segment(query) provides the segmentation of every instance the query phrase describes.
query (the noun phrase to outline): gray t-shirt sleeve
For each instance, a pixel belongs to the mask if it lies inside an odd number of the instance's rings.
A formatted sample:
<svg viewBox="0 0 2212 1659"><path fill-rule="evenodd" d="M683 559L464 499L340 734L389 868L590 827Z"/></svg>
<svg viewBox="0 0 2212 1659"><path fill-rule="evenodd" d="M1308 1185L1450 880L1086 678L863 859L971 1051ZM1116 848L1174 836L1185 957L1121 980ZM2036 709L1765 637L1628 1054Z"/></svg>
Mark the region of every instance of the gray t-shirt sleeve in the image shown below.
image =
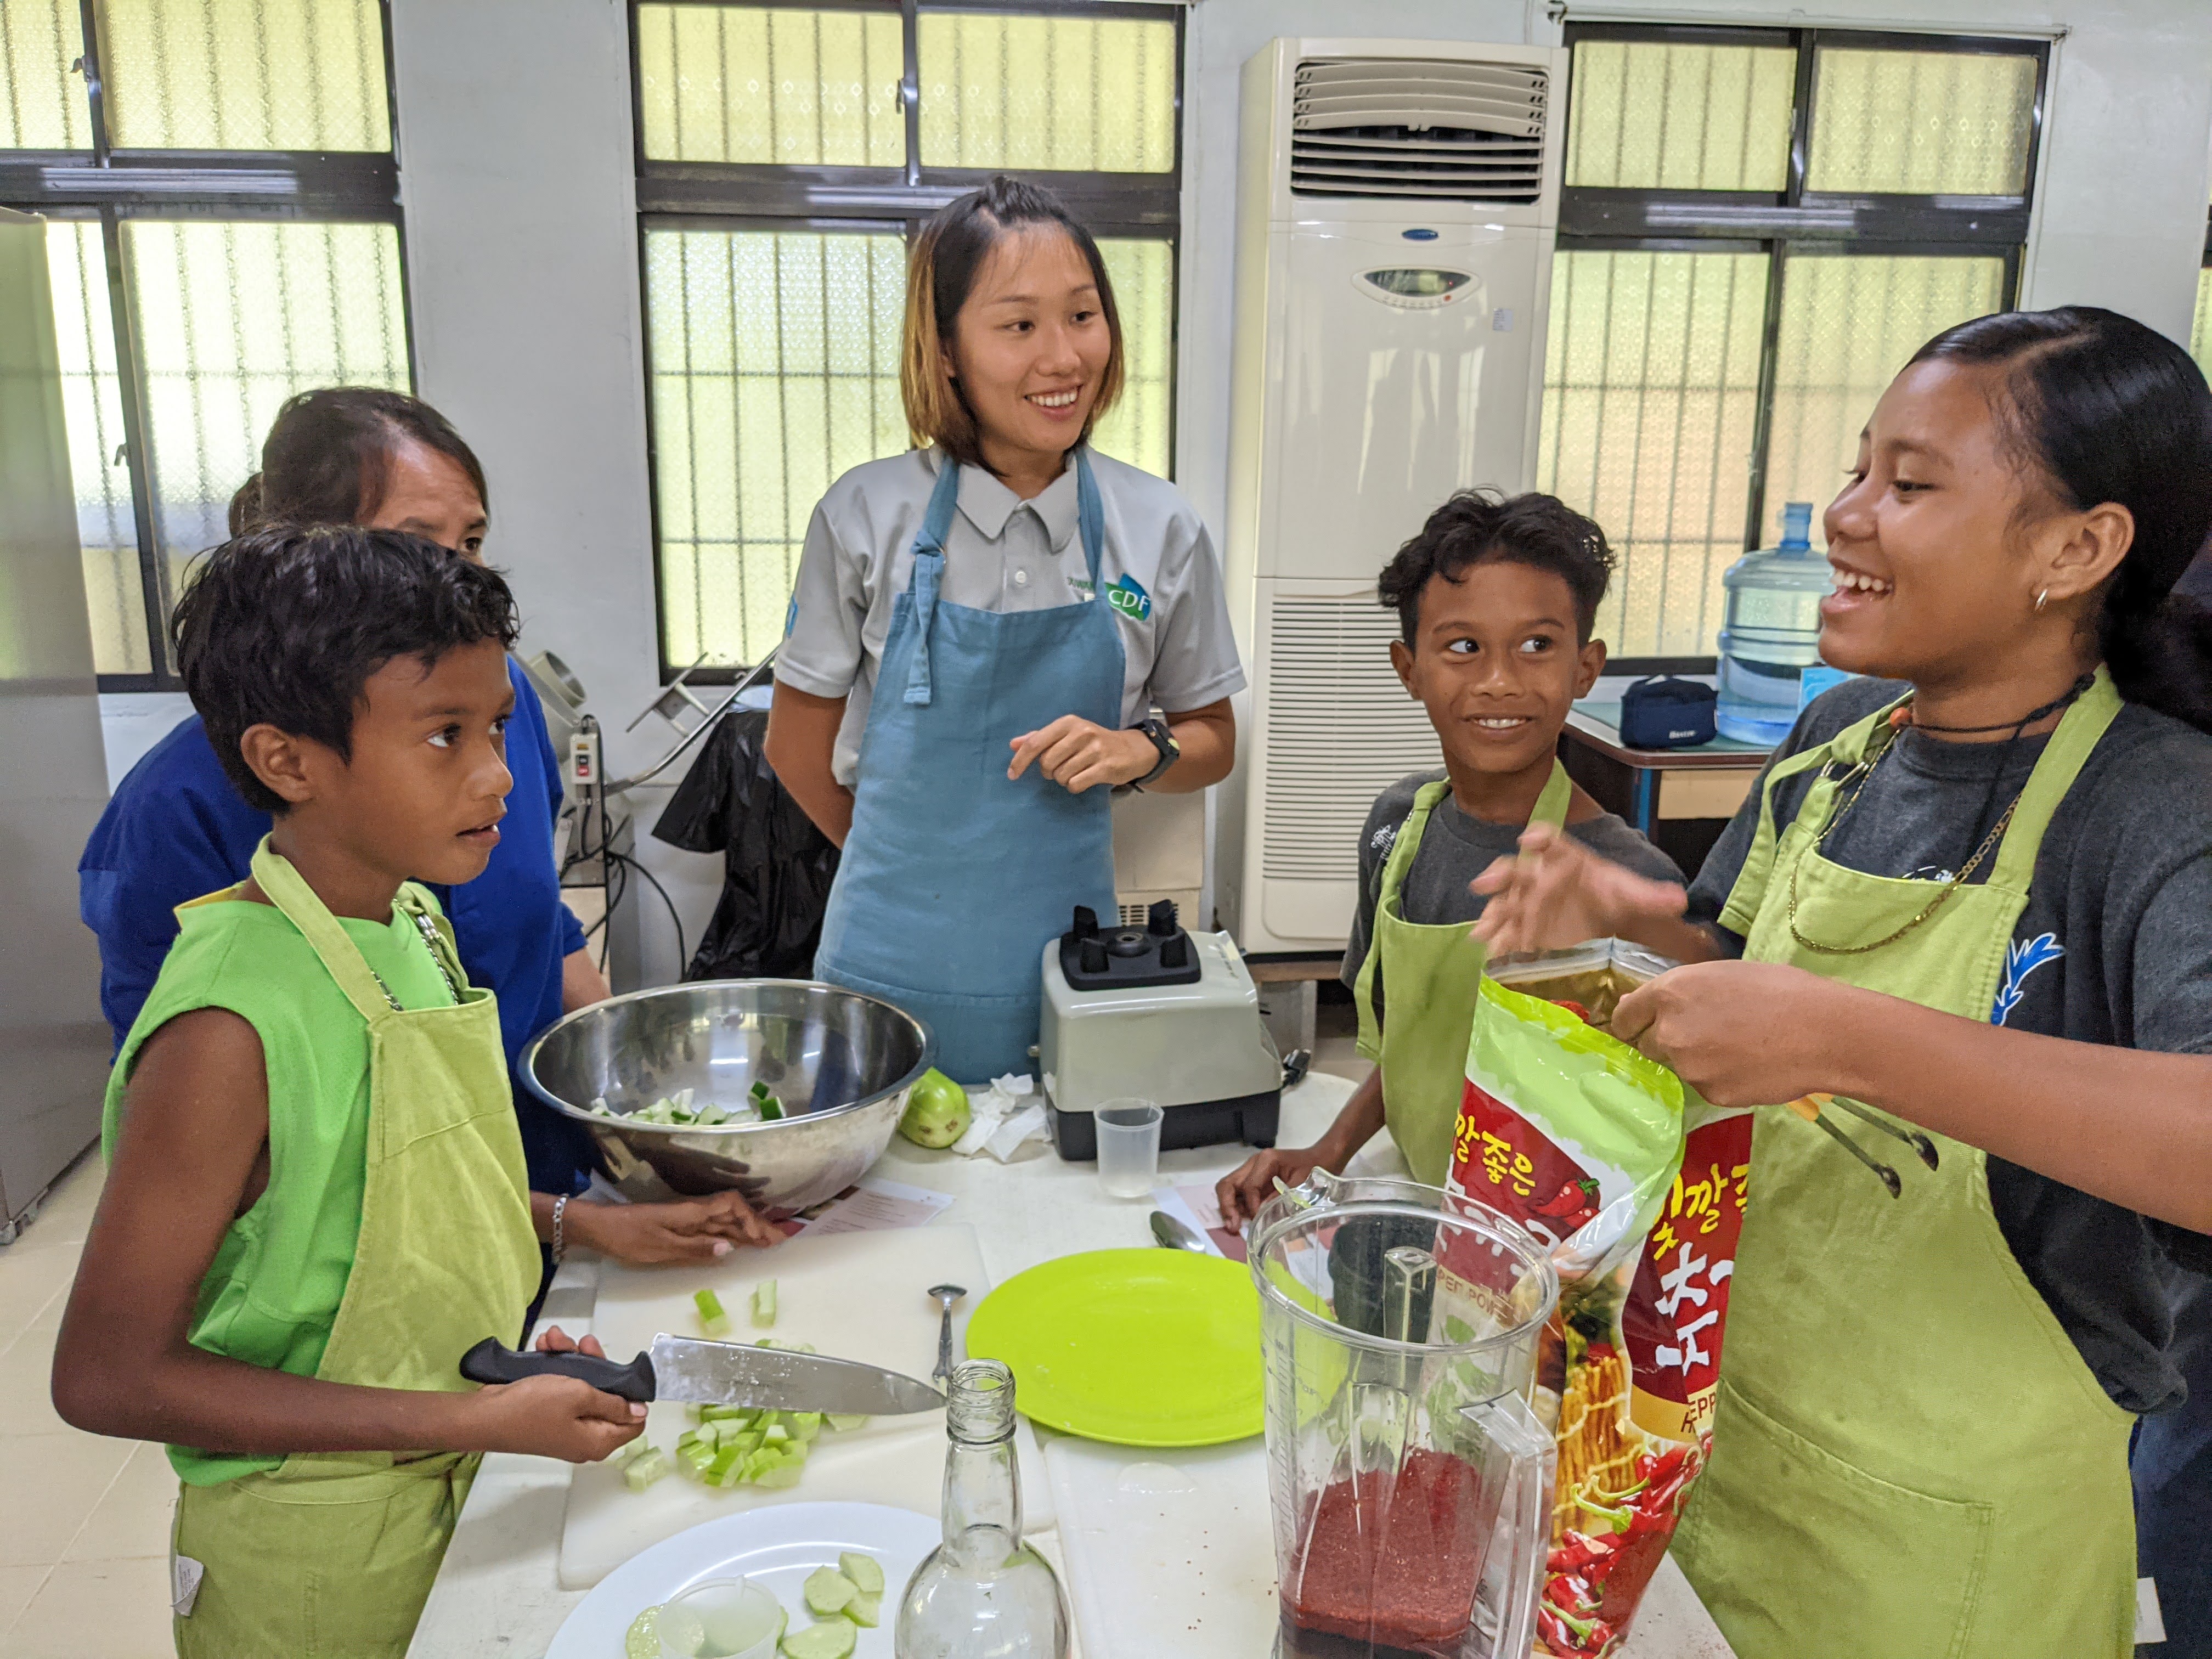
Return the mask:
<svg viewBox="0 0 2212 1659"><path fill-rule="evenodd" d="M1233 632L1218 560L1202 523L1188 513L1171 527L1182 544L1170 545L1162 557L1153 602L1158 625L1157 651L1148 684L1149 696L1158 707L1170 713L1188 713L1233 695L1247 684Z"/></svg>
<svg viewBox="0 0 2212 1659"><path fill-rule="evenodd" d="M775 664L775 678L811 695L831 698L848 696L857 678L864 656L863 631L870 602L860 566L839 541L826 514L826 502L817 507L810 520L793 586L787 634Z"/></svg>

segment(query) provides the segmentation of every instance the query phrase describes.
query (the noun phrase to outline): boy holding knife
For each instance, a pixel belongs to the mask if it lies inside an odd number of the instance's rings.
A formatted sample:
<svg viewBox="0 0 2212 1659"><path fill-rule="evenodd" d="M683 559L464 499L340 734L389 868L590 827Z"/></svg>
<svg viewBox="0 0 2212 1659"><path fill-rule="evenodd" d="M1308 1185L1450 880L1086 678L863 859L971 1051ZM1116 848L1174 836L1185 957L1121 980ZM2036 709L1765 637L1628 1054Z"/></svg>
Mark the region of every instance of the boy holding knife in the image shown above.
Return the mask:
<svg viewBox="0 0 2212 1659"><path fill-rule="evenodd" d="M476 1390L459 1376L459 1355L483 1337L513 1338L539 1279L538 1250L493 996L469 985L426 882L466 883L485 867L510 784L502 734L514 698L504 658L517 633L513 599L499 575L413 536L349 526L258 532L216 549L178 607L174 629L180 672L234 787L275 818L246 882L181 908L182 931L112 1072L103 1139L110 1170L57 1345L52 1392L61 1415L91 1432L166 1441L183 1484L173 1549L176 1644L182 1656L403 1655L481 1453L493 1449L595 1462L641 1432L645 1408L561 1376Z"/></svg>

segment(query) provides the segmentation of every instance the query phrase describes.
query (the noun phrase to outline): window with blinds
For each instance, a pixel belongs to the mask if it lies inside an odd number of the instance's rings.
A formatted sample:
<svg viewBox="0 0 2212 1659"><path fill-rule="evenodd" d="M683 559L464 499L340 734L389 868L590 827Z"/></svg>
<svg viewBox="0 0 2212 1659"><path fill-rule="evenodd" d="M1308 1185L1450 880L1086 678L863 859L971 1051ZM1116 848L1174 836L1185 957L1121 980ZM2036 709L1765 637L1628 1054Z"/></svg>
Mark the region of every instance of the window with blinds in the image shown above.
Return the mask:
<svg viewBox="0 0 2212 1659"><path fill-rule="evenodd" d="M1569 138L1547 348L1538 483L1600 520L1622 560L1599 629L1623 666L1709 667L1722 615L1721 574L1745 550L1773 542L1785 501L1832 499L1873 401L1916 349L1942 328L2011 304L2027 230L2046 65L2046 48L2030 41L1832 31L1570 24Z"/></svg>
<svg viewBox="0 0 2212 1659"><path fill-rule="evenodd" d="M0 204L48 216L48 254L94 657L104 690L174 689L166 620L191 557L226 536L228 500L257 465L260 441L278 406L296 391L337 383L411 386L383 12L378 0L7 0L0 5Z"/></svg>
<svg viewBox="0 0 2212 1659"><path fill-rule="evenodd" d="M708 678L754 662L781 636L802 539L815 502L839 473L908 444L897 378L908 240L936 207L998 171L1032 178L1059 192L1100 242L1122 325L1127 374L1121 402L1092 434L1098 449L1164 476L1171 471L1181 23L1179 8L1158 4L1070 4L1012 11L902 3L738 5L650 1L633 6L641 252L664 672L703 665ZM899 92L909 61L918 96L909 107Z"/></svg>

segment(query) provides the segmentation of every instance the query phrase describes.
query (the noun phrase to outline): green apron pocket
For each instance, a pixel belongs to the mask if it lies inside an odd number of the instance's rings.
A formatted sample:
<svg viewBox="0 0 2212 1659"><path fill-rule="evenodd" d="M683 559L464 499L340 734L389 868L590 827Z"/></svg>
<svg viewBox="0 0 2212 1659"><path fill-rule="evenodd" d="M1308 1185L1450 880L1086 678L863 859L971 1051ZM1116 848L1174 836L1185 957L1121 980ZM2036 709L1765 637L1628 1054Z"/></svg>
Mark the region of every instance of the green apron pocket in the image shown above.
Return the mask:
<svg viewBox="0 0 2212 1659"><path fill-rule="evenodd" d="M1754 1406L1723 1376L1711 1468L1694 1494L1675 1553L1740 1659L1872 1659L1873 1656L1915 1656L1915 1659L1958 1659L1968 1650L1983 1586L1993 1527L1992 1505L1936 1497L1881 1480L1835 1456ZM1879 1592L1902 1571L1922 1587L1909 1601ZM1772 1600L1775 1585L1789 1585L1786 1605Z"/></svg>

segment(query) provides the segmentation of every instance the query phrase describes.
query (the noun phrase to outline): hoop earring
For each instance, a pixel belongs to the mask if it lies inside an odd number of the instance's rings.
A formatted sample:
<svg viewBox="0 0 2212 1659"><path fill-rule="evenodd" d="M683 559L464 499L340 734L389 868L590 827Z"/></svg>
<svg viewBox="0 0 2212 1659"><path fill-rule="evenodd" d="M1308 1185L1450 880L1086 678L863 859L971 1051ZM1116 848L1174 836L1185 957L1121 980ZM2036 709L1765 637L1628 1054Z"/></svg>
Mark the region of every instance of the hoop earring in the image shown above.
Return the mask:
<svg viewBox="0 0 2212 1659"><path fill-rule="evenodd" d="M2042 614L2045 611L2049 591L2047 587L2038 593L2033 608L2036 614Z"/></svg>

